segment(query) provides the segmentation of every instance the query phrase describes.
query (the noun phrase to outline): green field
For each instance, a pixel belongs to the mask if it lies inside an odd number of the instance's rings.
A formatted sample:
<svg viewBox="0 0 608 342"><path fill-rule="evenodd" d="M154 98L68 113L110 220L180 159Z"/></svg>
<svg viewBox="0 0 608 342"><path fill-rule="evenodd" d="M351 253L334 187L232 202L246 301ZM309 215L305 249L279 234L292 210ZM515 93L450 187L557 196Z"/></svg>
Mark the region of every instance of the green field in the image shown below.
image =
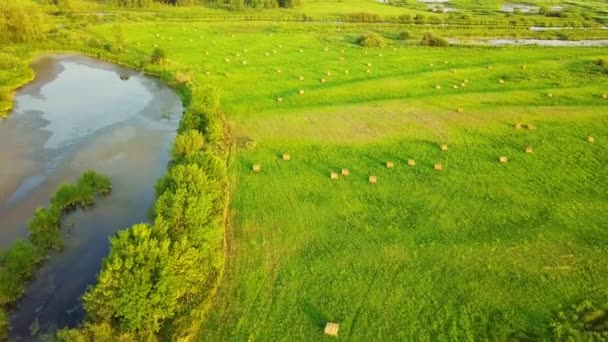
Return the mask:
<svg viewBox="0 0 608 342"><path fill-rule="evenodd" d="M389 23L363 24L320 20L362 11L388 16L429 12L413 1L400 8L372 1L311 1L294 10L247 11L233 16L234 21L217 22L217 16L231 16L225 9L210 5L194 9L160 7L144 11L116 11L103 20L81 25L103 42L113 42L119 25L124 35L127 56L149 56L156 47L168 54L162 70L193 77L193 90L209 85L221 89L221 101L235 147L229 161L230 214L225 272L198 341L296 341L321 339L326 322L340 323L339 339L358 341L517 340L608 339L608 166L608 69L597 62L608 59L607 47L548 48L544 47L418 47L421 34L431 28L447 37L539 37L559 34L530 32L526 27L430 27ZM452 2L475 18L504 18L497 2ZM381 32L389 44L384 48L364 48L355 43L358 36L369 31ZM590 5L597 9L590 17L603 19L608 11L604 2L580 1L568 3L577 16ZM241 16L266 15L277 19L301 13L315 19L309 22L242 20ZM79 1L75 7L84 14L102 8L98 3ZM603 29L563 33L572 36L606 36ZM78 25L60 39L77 41ZM351 174L331 180L329 174L347 168ZM395 39L402 30L411 34L410 40ZM558 5L553 1L527 1L531 4ZM253 164L260 164L262 172L252 173ZM369 176L377 176L377 184L368 184ZM569 19L550 19L565 25ZM281 160L286 152L292 160ZM441 163L441 172L432 168Z"/></svg>
<svg viewBox="0 0 608 342"><path fill-rule="evenodd" d="M608 239L604 214L608 204L608 171L603 162L608 153L608 102L601 96L608 91L606 77L593 62L608 56L605 48L422 48L394 42L385 49L364 49L353 44L355 28L292 24L183 24L159 23L124 25L129 43L149 50L156 44L167 51L172 68L193 71L198 83L217 85L223 90L223 104L238 141L254 140L255 148L239 147L231 171L233 195L228 270L208 324L200 333L201 340L317 340L326 321L340 321L341 338L356 340L443 340L527 338L547 338L559 311L587 300L603 306L608 295L606 261ZM352 173L333 182L329 172L338 172L345 167ZM378 176L378 185L367 184L369 175ZM261 174L250 172L255 163L262 165ZM442 163L443 171L433 171L433 163ZM280 160L283 152L291 154L291 161ZM393 170L383 166L388 160L396 164ZM508 156L508 163L498 163L499 156ZM97 30L108 37L109 26ZM407 166L407 159L415 159L416 166ZM519 122L525 125L520 131L513 126ZM446 152L438 147L445 143L450 147Z"/></svg>

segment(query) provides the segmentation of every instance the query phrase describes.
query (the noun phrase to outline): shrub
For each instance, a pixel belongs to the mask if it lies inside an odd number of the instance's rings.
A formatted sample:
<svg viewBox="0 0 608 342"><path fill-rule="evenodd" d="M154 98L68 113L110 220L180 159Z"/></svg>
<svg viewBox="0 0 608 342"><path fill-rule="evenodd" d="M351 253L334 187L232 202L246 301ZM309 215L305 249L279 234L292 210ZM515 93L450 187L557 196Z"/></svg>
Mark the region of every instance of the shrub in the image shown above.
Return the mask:
<svg viewBox="0 0 608 342"><path fill-rule="evenodd" d="M5 305L13 302L23 294L24 288L23 282L32 275L36 263L38 259L38 254L35 247L30 243L26 241L20 240L7 250L3 250L0 254L0 305Z"/></svg>
<svg viewBox="0 0 608 342"><path fill-rule="evenodd" d="M46 24L45 19L40 7L28 1L22 0L0 0L0 42L24 42L26 43L41 39L43 37Z"/></svg>
<svg viewBox="0 0 608 342"><path fill-rule="evenodd" d="M166 54L164 50L160 48L156 47L153 51L150 61L153 64L162 64L166 58Z"/></svg>
<svg viewBox="0 0 608 342"><path fill-rule="evenodd" d="M382 21L382 17L380 15L371 13L363 12L358 12L356 13L351 13L346 15L346 21L355 22L378 22Z"/></svg>
<svg viewBox="0 0 608 342"><path fill-rule="evenodd" d="M179 160L189 154L199 151L203 148L204 144L204 137L199 131L194 129L190 129L177 135L175 139L171 153L172 157Z"/></svg>
<svg viewBox="0 0 608 342"><path fill-rule="evenodd" d="M410 36L409 32L405 31L402 31L397 34L397 38L401 40L406 40L410 39L411 36Z"/></svg>
<svg viewBox="0 0 608 342"><path fill-rule="evenodd" d="M60 250L63 246L60 230L60 211L53 207L49 208L38 208L29 224L30 240L35 247L42 253L46 253L49 249Z"/></svg>
<svg viewBox="0 0 608 342"><path fill-rule="evenodd" d="M410 24L414 22L412 16L409 14L403 14L398 17L399 22L407 24Z"/></svg>
<svg viewBox="0 0 608 342"><path fill-rule="evenodd" d="M357 43L362 46L367 47L384 47L386 46L386 42L384 38L378 34L374 32L370 32L362 35L357 39Z"/></svg>
<svg viewBox="0 0 608 342"><path fill-rule="evenodd" d="M448 41L432 32L425 32L422 37L420 43L420 45L424 46L441 47L445 47L449 45Z"/></svg>

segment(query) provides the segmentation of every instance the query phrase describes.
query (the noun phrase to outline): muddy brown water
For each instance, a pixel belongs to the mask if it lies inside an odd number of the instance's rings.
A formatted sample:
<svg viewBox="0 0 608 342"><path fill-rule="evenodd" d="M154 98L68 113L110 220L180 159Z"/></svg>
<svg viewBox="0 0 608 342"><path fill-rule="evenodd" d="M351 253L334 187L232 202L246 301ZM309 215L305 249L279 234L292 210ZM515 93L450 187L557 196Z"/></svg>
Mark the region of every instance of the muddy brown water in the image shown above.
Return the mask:
<svg viewBox="0 0 608 342"><path fill-rule="evenodd" d="M177 94L158 80L129 69L78 55L49 55L37 59L31 64L37 78L17 92L15 106L7 119L0 122L0 247L8 247L18 239L27 237L27 223L38 206L48 206L49 198L61 183L74 183L84 170L92 169L111 177L113 185L112 195L97 199L95 207L70 213L63 219L64 250L51 256L37 271L34 279L28 284L26 293L11 312L11 335L20 340L31 340L31 329L43 333L64 327L76 325L84 316L80 299L86 288L94 282L103 258L109 251L109 236L136 223L148 221L148 214L154 200L154 183L165 172L169 156L169 151L182 110L182 104Z"/></svg>

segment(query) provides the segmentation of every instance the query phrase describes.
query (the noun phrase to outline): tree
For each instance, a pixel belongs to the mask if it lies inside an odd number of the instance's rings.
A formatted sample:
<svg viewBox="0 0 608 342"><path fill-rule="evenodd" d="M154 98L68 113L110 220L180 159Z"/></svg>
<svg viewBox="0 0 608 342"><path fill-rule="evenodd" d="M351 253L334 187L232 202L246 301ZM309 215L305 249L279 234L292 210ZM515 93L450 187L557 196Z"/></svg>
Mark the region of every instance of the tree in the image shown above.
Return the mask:
<svg viewBox="0 0 608 342"><path fill-rule="evenodd" d="M151 60L150 60L152 64L162 64L166 58L166 54L165 51L158 47L156 47L153 51L152 55L151 56Z"/></svg>
<svg viewBox="0 0 608 342"><path fill-rule="evenodd" d="M204 144L204 137L198 130L194 129L190 129L177 135L174 142L171 154L174 159L179 159L191 153L199 151L203 148Z"/></svg>
<svg viewBox="0 0 608 342"><path fill-rule="evenodd" d="M60 230L60 211L56 207L52 206L49 208L41 208L37 209L34 216L29 224L30 236L30 240L35 247L41 252L43 253L50 249L60 250L63 246Z"/></svg>
<svg viewBox="0 0 608 342"><path fill-rule="evenodd" d="M29 43L43 38L46 25L46 20L40 8L28 0L0 0L0 42L14 42Z"/></svg>

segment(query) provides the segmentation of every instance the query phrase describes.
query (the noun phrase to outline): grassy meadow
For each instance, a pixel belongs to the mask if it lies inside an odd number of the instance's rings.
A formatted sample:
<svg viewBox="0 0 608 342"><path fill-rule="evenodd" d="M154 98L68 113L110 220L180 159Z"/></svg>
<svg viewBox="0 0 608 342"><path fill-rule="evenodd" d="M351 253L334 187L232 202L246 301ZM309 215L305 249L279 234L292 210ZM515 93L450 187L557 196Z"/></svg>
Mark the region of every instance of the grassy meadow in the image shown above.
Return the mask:
<svg viewBox="0 0 608 342"><path fill-rule="evenodd" d="M199 340L318 340L327 321L340 322L340 337L352 340L467 340L548 339L555 334L559 312L587 300L602 307L608 298L607 245L605 212L608 207L608 169L604 164L608 151L608 101L601 96L608 91L606 74L594 62L608 56L605 48L475 47L425 48L394 40L385 49L363 48L353 43L361 27L354 25L276 24L187 24L160 22L122 25L129 45L148 52L158 45L168 53L167 68L194 74L197 83L221 87L223 104L239 146L231 167L232 209L227 275ZM111 25L93 28L104 37L112 37ZM347 167L351 174L330 181L330 172L338 172ZM367 184L370 174L379 177L376 185ZM252 164L260 164L263 172L251 173ZM282 153L290 153L291 161L281 161ZM432 170L434 163L442 163L443 171ZM395 164L394 170L384 167L388 160ZM498 163L499 156L507 156L508 163ZM448 151L440 151L440 144L448 144ZM415 159L416 166L407 166L408 159Z"/></svg>

